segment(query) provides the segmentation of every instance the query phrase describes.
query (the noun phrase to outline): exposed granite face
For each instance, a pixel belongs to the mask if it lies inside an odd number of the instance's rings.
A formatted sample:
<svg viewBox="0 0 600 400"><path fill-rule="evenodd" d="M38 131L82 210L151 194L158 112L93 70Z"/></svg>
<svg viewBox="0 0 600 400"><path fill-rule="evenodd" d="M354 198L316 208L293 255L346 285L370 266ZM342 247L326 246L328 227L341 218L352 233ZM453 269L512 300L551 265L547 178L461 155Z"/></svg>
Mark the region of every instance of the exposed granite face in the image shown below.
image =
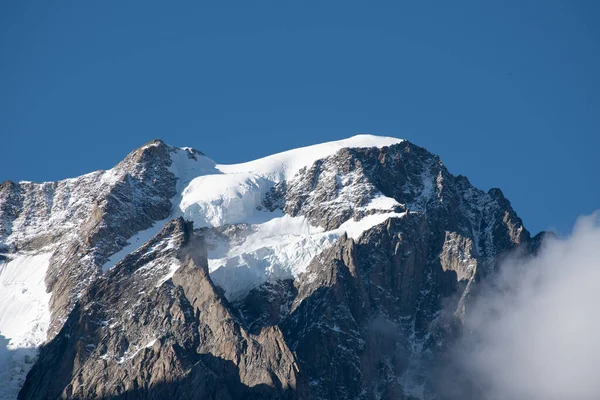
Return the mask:
<svg viewBox="0 0 600 400"><path fill-rule="evenodd" d="M433 397L435 385L429 381L428 368L440 357L460 325L460 301L468 293L475 270L459 281L463 261L457 252L468 251L472 243L459 239L436 236L424 214L413 213L404 217L390 219L366 232L358 241L345 237L313 260L306 273L295 280L268 283L255 289L237 303L230 305L209 278L203 237L193 234L191 226L180 219L172 221L155 238L92 284L81 298L59 335L43 349L20 395L22 399L50 397L83 398L121 396L146 399L149 393L177 393L180 398L195 398L200 393L217 398L238 398L242 395L259 398L328 398L403 399L417 391ZM180 265L171 278L164 280L174 262ZM450 254L431 258L431 254Z"/></svg>
<svg viewBox="0 0 600 400"><path fill-rule="evenodd" d="M111 171L99 171L79 177L56 182L37 183L25 182L17 183L6 181L0 187L0 246L12 252L19 251L31 252L54 250L46 278L47 291L52 292L51 302L52 320L49 336L53 336L65 321L79 294L100 275L102 266L111 255L126 245L128 238L139 231L151 227L154 222L168 217L172 207L171 200L175 195L176 177L168 170L171 163L170 148L161 141L152 141L131 153Z"/></svg>
<svg viewBox="0 0 600 400"><path fill-rule="evenodd" d="M436 351L432 325L442 310L442 300L462 295L465 285L457 281L455 272L442 270L439 259L430 257L439 243L432 234L423 215L411 214L403 218L394 218L368 231L356 242L344 237L333 247L315 259L307 272L296 283L298 294L291 308L291 312L281 323L288 342L300 359L300 368L308 377L315 398L405 398L412 392L410 387L426 380L426 374L419 375L415 369L415 359L427 358L434 359ZM445 304L446 309L456 309L455 305ZM412 382L411 374L417 374Z"/></svg>
<svg viewBox="0 0 600 400"><path fill-rule="evenodd" d="M365 215L382 212L376 204L369 204L378 193L396 201L395 212L407 211L428 213L428 219L435 222L433 229L438 234L453 232L473 242L473 250L485 265L482 273L488 273L493 270L497 256L515 243L528 242L530 237L523 224L499 189L492 189L487 193L473 187L465 177L451 175L436 156L407 141L392 146L380 148L356 148L342 149L333 156L317 161L309 168L302 169L291 181L284 181L277 185L267 194L264 203L267 208L273 210L279 208L289 215L302 215L326 229L336 228L349 218L359 219Z"/></svg>
<svg viewBox="0 0 600 400"><path fill-rule="evenodd" d="M208 272L206 240L232 245L243 241L254 230L250 224L238 224L193 231L191 224L179 218L168 222L160 233L103 275L100 268L111 254L123 247L130 236L169 216L177 180L170 170L169 147L157 140L132 153L109 174L101 172L51 184L4 183L0 188L0 245L7 249L55 246L46 282L52 296L53 321L49 343L44 346L20 393L19 399L66 398L155 398L392 399L435 398L439 396L432 372L460 331L479 281L494 273L499 257L518 247L534 252L542 239L532 238L498 188L485 193L473 187L465 177L451 175L436 156L406 141L389 147L344 149L299 171L294 178L275 185L262 201L265 208L304 218L327 230L338 228L344 221L391 211L373 200L380 197L394 202L391 210L400 213L371 228L355 240L345 235L312 259L308 269L294 279L268 281L230 303ZM86 199L79 204L69 204L67 193L76 193ZM75 220L72 226L64 225L62 218Z"/></svg>
<svg viewBox="0 0 600 400"><path fill-rule="evenodd" d="M254 290L238 305L246 322L256 328L262 324L279 324L289 345L299 358L300 369L307 377L313 398L433 398L439 394L431 373L459 333L478 280L494 272L499 256L518 247L531 248L529 233L500 191L495 188L486 193L473 187L465 177L451 175L436 156L407 142L383 148L346 149L303 170L293 180L276 185L264 201L268 209L279 208L290 215L302 215L327 229L335 228L349 218L360 219L364 214L383 212L374 207L368 207L369 201L379 193L397 201L396 211L410 211L404 218L394 218L365 232L357 241L343 237L336 245L315 258L307 272L293 282L269 283Z"/></svg>
<svg viewBox="0 0 600 400"><path fill-rule="evenodd" d="M104 277L95 281L85 292L57 337L42 349L40 356L19 396L23 398L108 398L122 396L129 398L145 398L151 392L156 399L162 394L184 398L238 398L244 395L261 397L263 393L278 398L286 398L286 393L299 393L303 390L298 385L298 369L295 358L285 343L281 330L277 326L266 327L256 334L251 334L237 321L228 304L209 279L205 248L201 237L193 236L191 225L178 218L166 225L163 231L141 249L121 262ZM166 281L173 263L177 263L178 270Z"/></svg>
<svg viewBox="0 0 600 400"><path fill-rule="evenodd" d="M473 254L473 242L455 233L440 232L437 228L439 221L429 219L426 214L412 213L402 218L393 218L369 230L357 241L345 237L313 260L307 272L294 282L268 283L254 290L237 305L243 312L244 321L254 327L276 323L281 327L286 341L298 358L300 371L307 377L312 398L335 398L396 399L418 397L433 398L437 395L435 383L429 373L459 333L468 297L476 283L477 258ZM509 248L515 248L518 244L513 242Z"/></svg>
<svg viewBox="0 0 600 400"><path fill-rule="evenodd" d="M19 214L19 210L22 208L23 202L23 190L19 185L11 181L5 181L0 184L0 213L4 217L0 219L0 237L8 237L12 232L12 225ZM9 251L8 244L2 243L2 247L3 251Z"/></svg>

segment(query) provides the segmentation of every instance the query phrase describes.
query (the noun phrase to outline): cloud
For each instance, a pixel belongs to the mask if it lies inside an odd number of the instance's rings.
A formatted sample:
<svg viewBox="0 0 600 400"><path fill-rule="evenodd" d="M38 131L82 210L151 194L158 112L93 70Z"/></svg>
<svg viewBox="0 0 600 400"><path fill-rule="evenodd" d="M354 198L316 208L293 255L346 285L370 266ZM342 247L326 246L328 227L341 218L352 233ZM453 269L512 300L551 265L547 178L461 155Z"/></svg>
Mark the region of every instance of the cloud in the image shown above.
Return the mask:
<svg viewBox="0 0 600 400"><path fill-rule="evenodd" d="M550 399L600 399L600 212L578 219L572 234L567 238L551 238L545 241L539 253L532 258L514 257L504 261L499 275L490 286L483 287L472 308L465 326L465 334L453 353L455 367L463 372L477 389L475 397L493 400L516 399L546 400Z"/></svg>

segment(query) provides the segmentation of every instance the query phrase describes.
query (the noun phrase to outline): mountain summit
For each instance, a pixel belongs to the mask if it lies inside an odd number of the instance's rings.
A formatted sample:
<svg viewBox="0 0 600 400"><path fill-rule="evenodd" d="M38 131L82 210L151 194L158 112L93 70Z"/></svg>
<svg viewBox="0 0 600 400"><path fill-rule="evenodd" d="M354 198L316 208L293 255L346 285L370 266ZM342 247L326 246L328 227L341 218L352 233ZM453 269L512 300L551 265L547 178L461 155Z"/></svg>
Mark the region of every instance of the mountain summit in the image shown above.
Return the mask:
<svg viewBox="0 0 600 400"><path fill-rule="evenodd" d="M520 246L528 248L535 243L499 189L484 192L472 186L465 177L452 175L435 155L405 140L367 135L292 150L245 163L230 165L217 164L196 149L172 147L157 139L135 150L114 168L56 182L3 182L0 188L0 347L0 397L27 399L68 398L122 398L417 399L443 398L432 372L467 317L469 298L478 281L494 273L499 256Z"/></svg>

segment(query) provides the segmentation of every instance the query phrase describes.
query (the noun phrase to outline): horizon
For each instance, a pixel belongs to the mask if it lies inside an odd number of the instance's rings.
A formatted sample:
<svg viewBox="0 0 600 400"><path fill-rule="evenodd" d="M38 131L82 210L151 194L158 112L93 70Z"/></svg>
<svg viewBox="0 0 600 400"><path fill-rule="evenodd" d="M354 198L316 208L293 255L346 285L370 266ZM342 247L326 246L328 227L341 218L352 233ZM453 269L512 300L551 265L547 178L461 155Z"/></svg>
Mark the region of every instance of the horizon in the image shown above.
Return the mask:
<svg viewBox="0 0 600 400"><path fill-rule="evenodd" d="M508 2L499 5L463 3L444 5L382 3L377 7L366 7L358 3L301 4L268 6L188 4L166 11L158 1L124 5L83 4L30 6L26 1L4 5L0 18L0 54L5 61L0 66L0 121L4 157L0 157L0 180L54 181L112 167L134 149L156 136L173 145L194 147L221 163L240 163L298 147L350 137L360 132L403 138L439 156L451 173L465 176L480 189L500 188L532 232L547 230L569 233L578 216L590 214L600 206L600 188L595 184L596 154L600 144L600 51L597 2Z"/></svg>
<svg viewBox="0 0 600 400"><path fill-rule="evenodd" d="M85 174L101 171L109 170L113 168L130 154L138 150L155 142L159 142L169 147L176 149L189 149L200 152L204 156L213 162L218 166L228 166L239 165L249 163L296 150L304 149L330 143L334 143L344 141L362 136L367 136L399 140L398 144L402 142L408 142L416 146L429 150L411 141L406 139L389 136L378 135L369 133L360 133L341 139L314 143L303 146L285 150L257 158L248 160L243 160L236 163L221 163L199 149L188 146L179 146L171 144L160 138L154 138L130 150L120 161L109 168L105 169L98 169L90 171ZM532 237L541 233L554 233L561 237L567 237L572 232L560 232L556 230L542 230L535 232L528 229ZM44 181L40 182L25 180L18 181L15 183L51 183L79 177L77 176L72 176L53 181ZM500 190L504 196L504 193L500 187L492 187L486 190L480 188L474 187L487 193L493 189ZM437 154L430 152L435 156L437 156L445 167L444 160ZM462 174L454 174L451 170L447 171L453 176L457 176ZM462 175L471 183L468 176ZM524 222L525 228L527 228L525 221ZM577 221L572 225L574 227Z"/></svg>

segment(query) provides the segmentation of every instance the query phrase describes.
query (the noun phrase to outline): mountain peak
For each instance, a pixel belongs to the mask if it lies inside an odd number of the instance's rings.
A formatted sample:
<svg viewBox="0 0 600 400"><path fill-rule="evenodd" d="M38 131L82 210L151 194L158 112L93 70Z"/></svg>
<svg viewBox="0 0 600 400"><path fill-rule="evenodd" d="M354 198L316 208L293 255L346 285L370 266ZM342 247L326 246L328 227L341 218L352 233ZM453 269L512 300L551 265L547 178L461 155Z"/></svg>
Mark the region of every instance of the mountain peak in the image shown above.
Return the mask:
<svg viewBox="0 0 600 400"><path fill-rule="evenodd" d="M153 388L156 365L176 366L174 370L161 370L160 376L174 385L164 389L176 394L197 394L189 384L214 366L215 360L232 360L222 385L223 397L239 398L246 388L228 392L231 382L279 393L285 384L295 389L290 398L306 398L307 389L317 398L358 398L379 388L394 398L403 398L424 381L413 361L429 352L441 308L458 301L456 313L464 316L464 298L500 254L530 241L529 235L499 189L486 193L472 186L466 178L453 176L433 153L398 138L361 134L344 139L294 149L239 164L218 164L192 148L170 146L157 138L134 150L114 168L59 182L26 185L6 183L0 187L0 245L4 250L0 278L21 279L18 271L35 271L37 286L26 291L11 283L1 292L0 315L9 315L13 304L37 311L14 331L12 321L0 317L0 334L7 336L11 346L23 342L35 347L49 340L27 380L21 398L125 396L135 387ZM214 387L204 387L206 397L219 397ZM35 304L29 297L35 288ZM22 372L31 365L22 362Z"/></svg>

